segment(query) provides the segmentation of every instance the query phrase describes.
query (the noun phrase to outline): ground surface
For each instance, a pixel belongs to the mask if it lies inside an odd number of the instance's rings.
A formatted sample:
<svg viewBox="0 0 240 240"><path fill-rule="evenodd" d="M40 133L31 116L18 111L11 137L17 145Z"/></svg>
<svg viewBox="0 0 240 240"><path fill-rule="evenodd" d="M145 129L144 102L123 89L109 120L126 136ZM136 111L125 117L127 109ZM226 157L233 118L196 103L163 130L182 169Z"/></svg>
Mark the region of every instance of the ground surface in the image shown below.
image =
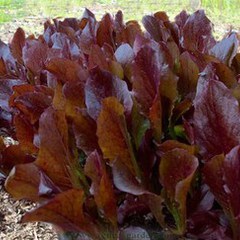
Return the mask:
<svg viewBox="0 0 240 240"><path fill-rule="evenodd" d="M10 41L16 31L16 30L18 27L22 27L26 33L26 37L27 36L30 34L36 34L36 35L43 32L44 26L43 28L43 23L47 20L46 18L36 17L28 17L30 18L20 19L16 19L12 22L9 22L4 24L0 24L0 40L1 40L7 43Z"/></svg>
<svg viewBox="0 0 240 240"><path fill-rule="evenodd" d="M11 198L8 193L4 192L3 186L0 186L0 240L56 240L57 236L52 229L51 226L43 223L36 223L20 224L19 222L24 213L34 208L34 204L27 201L16 201Z"/></svg>

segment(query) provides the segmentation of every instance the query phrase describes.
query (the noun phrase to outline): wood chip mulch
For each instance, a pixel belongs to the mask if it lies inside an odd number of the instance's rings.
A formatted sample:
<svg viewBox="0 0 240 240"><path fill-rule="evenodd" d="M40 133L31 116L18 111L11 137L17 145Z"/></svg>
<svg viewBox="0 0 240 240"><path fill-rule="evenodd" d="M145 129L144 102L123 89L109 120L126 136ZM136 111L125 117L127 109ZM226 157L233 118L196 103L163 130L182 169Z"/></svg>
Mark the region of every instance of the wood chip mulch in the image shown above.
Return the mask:
<svg viewBox="0 0 240 240"><path fill-rule="evenodd" d="M57 236L50 225L45 223L29 223L25 224L19 223L24 213L32 209L37 205L28 201L20 200L14 200L4 189L3 185L0 184L0 240L58 240Z"/></svg>

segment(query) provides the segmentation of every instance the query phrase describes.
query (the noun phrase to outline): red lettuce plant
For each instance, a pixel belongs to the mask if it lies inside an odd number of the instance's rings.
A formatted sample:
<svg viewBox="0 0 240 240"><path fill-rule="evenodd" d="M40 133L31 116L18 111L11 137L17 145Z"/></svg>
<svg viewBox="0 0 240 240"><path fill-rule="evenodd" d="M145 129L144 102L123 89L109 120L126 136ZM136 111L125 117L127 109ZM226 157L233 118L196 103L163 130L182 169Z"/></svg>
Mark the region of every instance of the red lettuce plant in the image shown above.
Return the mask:
<svg viewBox="0 0 240 240"><path fill-rule="evenodd" d="M120 239L159 239L169 235L200 239L240 239L240 113L239 109L240 93L240 64L239 41L236 33L230 32L218 43L212 35L212 25L202 9L190 15L183 11L171 22L164 11L143 18L144 32L136 21L124 22L120 11L113 17L107 14L98 22L93 14L87 9L80 20L74 18L44 23L44 34L38 37L26 36L20 27L9 44L0 42L0 117L1 121L0 156L0 168L6 190L18 199L28 199L38 203L37 208L24 216L21 222L42 221L55 225L61 239ZM6 145L3 137L12 137L18 144Z"/></svg>

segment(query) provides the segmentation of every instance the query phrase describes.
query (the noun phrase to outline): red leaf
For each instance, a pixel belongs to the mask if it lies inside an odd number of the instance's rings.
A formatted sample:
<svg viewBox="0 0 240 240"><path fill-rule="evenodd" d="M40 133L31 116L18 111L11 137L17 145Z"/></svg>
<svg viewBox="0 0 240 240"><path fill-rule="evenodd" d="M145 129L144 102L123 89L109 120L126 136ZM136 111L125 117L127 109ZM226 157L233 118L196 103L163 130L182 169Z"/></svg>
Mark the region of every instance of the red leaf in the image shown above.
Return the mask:
<svg viewBox="0 0 240 240"><path fill-rule="evenodd" d="M233 238L229 237L228 231L228 228L226 220L223 215L222 211L202 211L204 212L199 212L193 215L188 221L188 231L187 236L191 239L202 239L206 240L219 239L224 239L229 240Z"/></svg>
<svg viewBox="0 0 240 240"><path fill-rule="evenodd" d="M175 17L175 21L179 28L182 33L182 30L184 26L190 15L188 14L187 13L184 9L183 11L182 11Z"/></svg>
<svg viewBox="0 0 240 240"><path fill-rule="evenodd" d="M144 194L141 196L140 197L141 200L144 201L151 211L151 212L162 228L166 228L167 227L166 225L165 216L163 213L163 206L164 200L161 196L151 193L146 193L148 194Z"/></svg>
<svg viewBox="0 0 240 240"><path fill-rule="evenodd" d="M131 135L133 138L136 149L139 149L139 147L141 144L145 133L150 127L150 123L148 119L140 113L139 108L138 104L137 106L135 99L133 102L133 106L131 116Z"/></svg>
<svg viewBox="0 0 240 240"><path fill-rule="evenodd" d="M211 62L213 63L209 63L201 74L201 78L218 80L224 83L228 88L232 88L236 87L237 83L237 80L235 74L229 67L222 63Z"/></svg>
<svg viewBox="0 0 240 240"><path fill-rule="evenodd" d="M12 55L10 49L9 45L6 44L0 40L0 59L2 59L4 64L6 68L6 70L9 76L15 76L16 70L17 72L16 66L16 64L15 60Z"/></svg>
<svg viewBox="0 0 240 240"><path fill-rule="evenodd" d="M141 29L141 27L137 21L131 20L126 23L126 27L123 31L123 35L125 35L125 42L124 40L121 42L129 43L133 48L133 45L137 35L143 35L143 33Z"/></svg>
<svg viewBox="0 0 240 240"><path fill-rule="evenodd" d="M142 185L139 180L136 176L132 174L128 167L126 167L126 165L119 160L121 159L117 159L113 162L112 167L112 169L114 185L120 190L134 195L141 195L148 192Z"/></svg>
<svg viewBox="0 0 240 240"><path fill-rule="evenodd" d="M140 113L143 113L150 120L152 127L154 131L154 136L156 141L160 141L162 133L162 118L163 114L162 111L167 114L171 104L172 97L175 93L174 88L178 86L174 83L175 79L168 70L162 65L165 59L161 57L164 55L164 50L160 49L158 44L156 45L152 42L147 43L145 42L143 47L138 51L133 63L132 75L133 87L133 93L140 107ZM162 108L163 105L162 100L165 101L166 108ZM143 38L137 38L141 42L146 40ZM139 47L135 46L136 50ZM170 89L169 86L173 86ZM136 45L138 44L136 41Z"/></svg>
<svg viewBox="0 0 240 240"><path fill-rule="evenodd" d="M162 41L161 30L159 22L154 16L148 16L150 15L143 17L143 24L145 28L149 33L151 36L156 42L161 41Z"/></svg>
<svg viewBox="0 0 240 240"><path fill-rule="evenodd" d="M131 95L126 83L122 80L108 72L104 71L99 68L93 68L90 73L90 77L87 81L85 88L85 93L86 99L85 99L88 112L91 117L96 120L98 116L101 109L102 104L102 100L107 97L113 96L117 98L124 106L124 110L125 110L127 114L131 114L132 106L133 105Z"/></svg>
<svg viewBox="0 0 240 240"><path fill-rule="evenodd" d="M160 79L161 67L157 59L157 55L155 51L149 46L146 45L140 49L137 54L134 60L133 65L133 74L132 78L133 84L133 92L135 97L140 106L142 111L146 117L148 117L150 108L152 107L155 98L157 94L159 89Z"/></svg>
<svg viewBox="0 0 240 240"><path fill-rule="evenodd" d="M124 79L124 75L125 73L126 77L128 77L127 74L129 75L130 70L126 68L125 72L124 74L124 70L120 63L116 62L118 61L112 60L109 63L109 71L114 75L118 77L118 78L123 80Z"/></svg>
<svg viewBox="0 0 240 240"><path fill-rule="evenodd" d="M194 114L194 126L195 143L199 146L201 155L202 154L206 160L207 159L218 154L225 153L229 152L232 148L240 143L240 120L239 105L236 99L232 95L231 91L227 89L225 85L219 81L205 79L201 78L198 83L197 92L194 102L195 109Z"/></svg>
<svg viewBox="0 0 240 240"><path fill-rule="evenodd" d="M12 125L12 114L9 112L5 111L0 108L0 114L1 126L0 128L2 132L8 134L10 136L14 137L14 127Z"/></svg>
<svg viewBox="0 0 240 240"><path fill-rule="evenodd" d="M183 28L183 40L182 44L184 48L190 51L195 51L206 52L215 44L215 40L213 39L212 32L212 24L209 19L205 16L204 10L199 10L189 16Z"/></svg>
<svg viewBox="0 0 240 240"><path fill-rule="evenodd" d="M231 68L222 63L212 63L212 64L215 69L217 75L220 81L224 83L228 88L232 88L236 86L237 84L237 79L234 72L231 69Z"/></svg>
<svg viewBox="0 0 240 240"><path fill-rule="evenodd" d="M151 130L149 128L144 134L141 140L141 144L139 146L137 153L137 158L140 166L143 170L143 174L146 180L146 182L149 181L147 185L150 187L151 184L149 180L150 180L153 174L153 169L157 159L156 151L153 144L153 134Z"/></svg>
<svg viewBox="0 0 240 240"><path fill-rule="evenodd" d="M7 178L5 184L6 189L14 198L19 199L26 199L34 201L43 201L51 197L57 193L59 193L59 189L54 185L48 177L44 175L38 167L33 163L26 164L19 164L14 167Z"/></svg>
<svg viewBox="0 0 240 240"><path fill-rule="evenodd" d="M75 109L73 115L71 115L73 130L76 141L76 146L84 151L86 155L88 155L93 151L96 149L99 149L97 135L96 137L96 132L97 128L96 123L87 113L86 111L83 111L79 109Z"/></svg>
<svg viewBox="0 0 240 240"><path fill-rule="evenodd" d="M40 179L40 172L38 168L35 164L31 163L27 164L19 164L15 166L9 174L8 178L6 180L5 185L6 189L14 198L19 199L28 199L33 201L37 201L41 200L41 199L38 194L38 190Z"/></svg>
<svg viewBox="0 0 240 240"><path fill-rule="evenodd" d="M135 209L136 206L140 207L143 211L146 210L146 205L150 209L152 213L155 217L162 227L165 227L162 203L163 203L163 198L151 192L149 192L129 170L118 158L113 164L112 168L113 176L113 180L116 187L120 190L140 197L139 202L135 201L128 207L128 199L125 200L123 205L119 209L119 217L123 217L127 214L131 214L131 210ZM134 198L135 200L138 198ZM139 213L139 208L138 211Z"/></svg>
<svg viewBox="0 0 240 240"><path fill-rule="evenodd" d="M153 133L155 140L160 142L162 137L162 105L161 100L158 94L155 98L151 107L149 110L149 119L151 123L153 131Z"/></svg>
<svg viewBox="0 0 240 240"><path fill-rule="evenodd" d="M178 82L178 78L172 71L169 67L163 69L161 74L160 91L161 97L162 111L163 125L166 126L168 122L168 120L172 114L173 108L174 108L174 104L178 97L178 91L177 86Z"/></svg>
<svg viewBox="0 0 240 240"><path fill-rule="evenodd" d="M25 33L23 29L22 28L18 28L15 33L11 42L10 46L11 52L14 58L21 64L23 63L22 54L23 56L22 51L25 44Z"/></svg>
<svg viewBox="0 0 240 240"><path fill-rule="evenodd" d="M195 190L193 189L191 193L191 197L188 202L188 216L193 217L198 214L202 212L202 213L205 212L206 213L212 209L215 199L213 194L211 193L209 188L206 184L202 184L200 187Z"/></svg>
<svg viewBox="0 0 240 240"><path fill-rule="evenodd" d="M196 63L198 67L200 72L202 72L206 67L209 63L215 62L219 63L219 60L218 60L214 57L210 55L205 54L200 52L191 52L191 56L192 60Z"/></svg>
<svg viewBox="0 0 240 240"><path fill-rule="evenodd" d="M25 65L35 76L39 77L40 73L44 68L46 60L47 60L48 54L49 49L46 43L44 43L39 40L32 39L34 40L27 40L24 46L22 51L23 53L23 60Z"/></svg>
<svg viewBox="0 0 240 240"><path fill-rule="evenodd" d="M65 111L66 116L69 123L73 131L73 134L75 138L77 147L85 152L86 156L96 149L99 149L97 141L96 132L96 123L88 114L85 108L84 89L85 83L81 81L71 81L65 83L63 87L59 83L55 89L54 104L55 108Z"/></svg>
<svg viewBox="0 0 240 240"><path fill-rule="evenodd" d="M56 225L62 229L63 231L82 232L95 238L98 234L97 226L91 218L84 213L83 206L85 198L83 190L72 189L65 192L59 194L55 197L34 210L30 212L26 213L22 219L22 222L26 222L39 221L51 223Z"/></svg>
<svg viewBox="0 0 240 240"><path fill-rule="evenodd" d="M2 78L6 78L7 76L7 69L3 59L1 57L0 59L0 80Z"/></svg>
<svg viewBox="0 0 240 240"><path fill-rule="evenodd" d="M76 62L68 59L60 58L53 58L47 63L46 68L46 69L57 77L57 79L63 83L64 83L68 81L81 81L86 78L87 74L85 70Z"/></svg>
<svg viewBox="0 0 240 240"><path fill-rule="evenodd" d="M132 48L129 44L125 43L125 44L120 45L116 50L114 54L116 58L117 62L121 63L124 66L131 63L134 57L134 53Z"/></svg>
<svg viewBox="0 0 240 240"><path fill-rule="evenodd" d="M102 210L105 217L110 220L111 224L112 223L115 227L117 223L116 201L113 188L112 182L107 173L105 164L96 150L88 156L84 169L85 173L92 181L92 183L90 191L94 196L94 198L99 209Z"/></svg>
<svg viewBox="0 0 240 240"><path fill-rule="evenodd" d="M20 164L32 162L36 159L30 155L25 154L22 150L21 147L21 145L10 145L1 152L0 165L0 167L7 175L13 167L18 164Z"/></svg>
<svg viewBox="0 0 240 240"><path fill-rule="evenodd" d="M157 11L159 12L155 12L154 15L155 18L164 22L168 22L169 20L169 18L166 12L162 11Z"/></svg>
<svg viewBox="0 0 240 240"><path fill-rule="evenodd" d="M222 207L229 218L231 225L233 233L233 239L239 239L240 235L240 221L239 217L240 213L240 194L239 196L240 188L240 147L236 146L228 153L224 156L223 154L215 156L208 162L205 165L203 172L206 182L209 186L216 199Z"/></svg>
<svg viewBox="0 0 240 240"><path fill-rule="evenodd" d="M166 226L165 225L164 220L164 216L162 211L163 209L162 202L163 204L163 198L160 196L148 191L139 181L129 170L118 158L113 164L112 168L113 176L113 180L116 187L120 190L124 192L138 196L139 196L141 207L143 207L142 204L145 203L162 227ZM121 209L126 211L128 212L132 209ZM135 203L131 205L134 210L134 204L137 204L135 200Z"/></svg>
<svg viewBox="0 0 240 240"><path fill-rule="evenodd" d="M137 212L139 214L145 214L149 212L148 206L146 204L146 200L144 199L140 199L140 198L130 194L126 194L126 195L123 202L119 205L118 210L118 222L120 225L124 224L124 222L128 220L128 218L132 216L133 214Z"/></svg>
<svg viewBox="0 0 240 240"><path fill-rule="evenodd" d="M98 25L96 20L94 14L89 14L90 11L86 9L83 15L83 19L81 20L87 21L87 22L82 30L80 35L79 38L79 44L80 48L85 54L89 54L91 47L92 44L96 44L97 40L96 39L97 25Z"/></svg>
<svg viewBox="0 0 240 240"><path fill-rule="evenodd" d="M1 135L0 137L0 154L6 147L4 141L4 139Z"/></svg>
<svg viewBox="0 0 240 240"><path fill-rule="evenodd" d="M14 124L16 129L16 133L17 139L19 142L21 146L21 148L24 152L29 154L33 154L38 152L38 148L33 144L34 136L35 132L33 126L21 115L19 114L14 116Z"/></svg>
<svg viewBox="0 0 240 240"><path fill-rule="evenodd" d="M5 110L6 111L10 111L9 101L10 97L13 93L13 87L19 85L21 85L25 82L23 82L19 79L1 79L0 82L0 105L1 109Z"/></svg>
<svg viewBox="0 0 240 240"><path fill-rule="evenodd" d="M185 98L184 100L178 103L175 103L175 105L173 109L170 121L171 121L171 124L175 125L179 119L181 119L182 116L183 118L183 115L189 111L190 111L190 110L192 106L193 105L192 100L188 99L190 98Z"/></svg>
<svg viewBox="0 0 240 240"><path fill-rule="evenodd" d="M187 194L190 188L191 181L198 166L198 159L192 155L187 152L188 151L181 149L177 148L167 152L162 156L159 169L160 181L163 187L164 191L164 196L167 206L172 214L176 222L178 234L184 234L186 226L186 204Z"/></svg>
<svg viewBox="0 0 240 240"><path fill-rule="evenodd" d="M132 21L134 20L129 21L125 24L123 20L123 15L121 11L118 11L116 15L115 14L114 29L116 35L115 40L115 41L117 44L117 46L119 46L124 43L128 43L129 45L133 47L134 42L137 36L139 35L143 35L143 33L141 29L141 27L137 21Z"/></svg>
<svg viewBox="0 0 240 240"><path fill-rule="evenodd" d="M51 50L49 54L49 57L50 59L52 54L54 58L55 57L59 56L59 57L68 59L73 60L79 60L80 58L80 50L76 43L65 34L63 33L55 32L55 33L51 35L52 46Z"/></svg>
<svg viewBox="0 0 240 240"><path fill-rule="evenodd" d="M235 70L239 77L240 71L240 53L237 53L233 60L232 66Z"/></svg>
<svg viewBox="0 0 240 240"><path fill-rule="evenodd" d="M41 117L39 121L39 129L40 147L38 156L36 161L36 165L42 169L46 174L56 185L65 190L76 184L75 174L76 169L73 169L74 162L74 158L70 152L68 145L68 127L65 116L64 112L59 110L55 110L50 107L45 110Z"/></svg>
<svg viewBox="0 0 240 240"><path fill-rule="evenodd" d="M69 22L72 20L64 19L64 21L59 21L59 20L55 18L54 20L53 18L53 21L57 31L61 33L63 33L67 35L69 39L74 40L72 41L76 40L75 36L75 32L73 28L74 27L69 24Z"/></svg>
<svg viewBox="0 0 240 240"><path fill-rule="evenodd" d="M88 58L89 63L88 68L91 69L97 66L101 69L104 70L109 70L109 65L107 60L107 56L105 56L104 52L100 47L99 45L95 44L94 43L91 47L91 49L89 55L89 60Z"/></svg>
<svg viewBox="0 0 240 240"><path fill-rule="evenodd" d="M84 91L85 83L85 79L81 79L81 81L69 81L64 84L62 89L62 93L66 99L67 105L74 107L84 108L85 106L85 95Z"/></svg>
<svg viewBox="0 0 240 240"><path fill-rule="evenodd" d="M111 15L107 13L108 14L105 14L99 23L96 36L97 40L97 44L101 47L106 43L115 48L114 42L113 39L113 21Z"/></svg>
<svg viewBox="0 0 240 240"><path fill-rule="evenodd" d="M126 120L124 114L124 108L115 97L107 97L102 102L102 109L97 120L97 133L99 145L103 153L104 158L109 160L112 166L113 161L117 158L133 173L136 173L137 177L139 175L139 171L133 151L133 149L130 138L127 128Z"/></svg>
<svg viewBox="0 0 240 240"><path fill-rule="evenodd" d="M210 51L211 54L217 58L222 62L228 66L230 67L232 63L233 58L235 57L238 51L239 43L239 41L237 37L237 34L233 33L229 36L230 37L225 38L219 42L215 45L213 47Z"/></svg>
<svg viewBox="0 0 240 240"><path fill-rule="evenodd" d="M199 71L199 67L197 65L193 60L191 54L188 54L190 53L186 51L180 55L180 77L178 82L178 86L179 92L182 96L190 95L190 97L192 93L195 93L197 85Z"/></svg>
<svg viewBox="0 0 240 240"><path fill-rule="evenodd" d="M143 17L142 21L144 26L151 36L156 42L161 42L159 41L167 42L171 35L168 29L165 27L163 19L159 18L159 14L156 13L154 16L150 16L148 15Z"/></svg>
<svg viewBox="0 0 240 240"><path fill-rule="evenodd" d="M194 155L194 154L196 150L195 146L188 145L175 140L168 140L166 141L165 141L161 144L158 147L157 153L159 156L163 156L166 153L175 149L176 148L183 149L189 152L189 154Z"/></svg>
<svg viewBox="0 0 240 240"><path fill-rule="evenodd" d="M11 97L10 101L10 105L17 108L22 112L25 117L31 124L35 124L39 119L40 116L44 110L48 107L49 107L52 102L52 97L53 93L51 89L42 85L37 86L29 85L31 84L26 85L14 86L14 93Z"/></svg>

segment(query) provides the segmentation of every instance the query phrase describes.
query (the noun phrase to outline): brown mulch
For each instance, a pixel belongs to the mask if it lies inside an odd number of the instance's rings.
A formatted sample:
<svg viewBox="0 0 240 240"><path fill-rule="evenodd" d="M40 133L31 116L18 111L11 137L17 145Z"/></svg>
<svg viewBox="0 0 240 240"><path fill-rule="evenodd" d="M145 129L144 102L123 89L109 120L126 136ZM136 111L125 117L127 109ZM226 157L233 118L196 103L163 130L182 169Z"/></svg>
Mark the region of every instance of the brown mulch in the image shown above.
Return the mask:
<svg viewBox="0 0 240 240"><path fill-rule="evenodd" d="M14 200L4 189L2 185L0 185L0 239L3 240L54 240L58 239L51 226L51 225L44 223L30 223L24 224L20 223L21 218L26 212L32 210L36 205L28 201L20 200Z"/></svg>

